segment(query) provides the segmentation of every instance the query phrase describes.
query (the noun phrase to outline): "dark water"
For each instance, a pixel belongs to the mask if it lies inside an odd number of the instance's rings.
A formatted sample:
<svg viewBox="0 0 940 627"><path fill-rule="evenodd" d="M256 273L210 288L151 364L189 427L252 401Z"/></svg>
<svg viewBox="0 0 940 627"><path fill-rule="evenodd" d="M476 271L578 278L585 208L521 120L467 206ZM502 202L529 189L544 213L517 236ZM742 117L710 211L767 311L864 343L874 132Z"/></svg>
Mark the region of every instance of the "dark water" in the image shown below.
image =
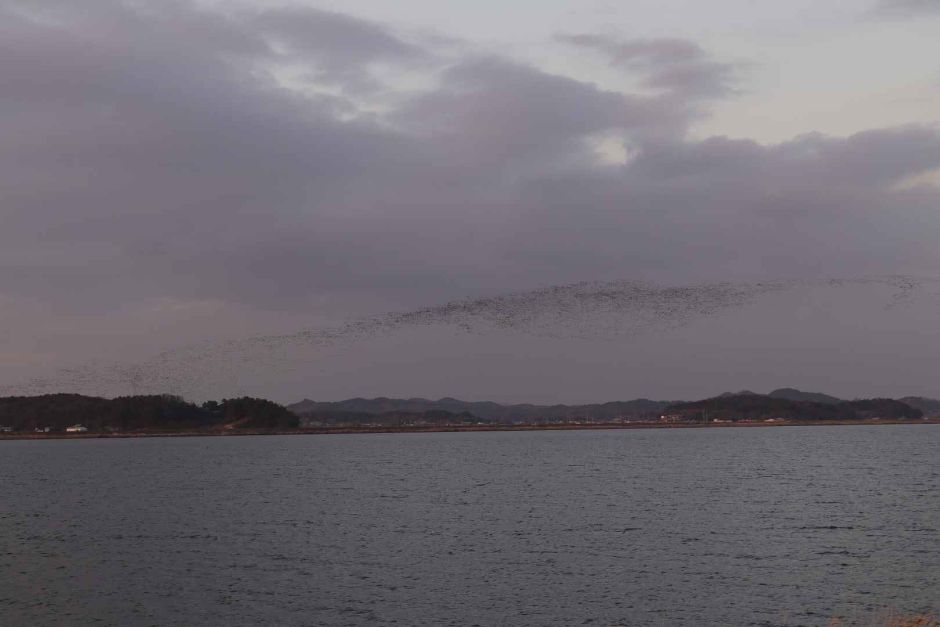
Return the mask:
<svg viewBox="0 0 940 627"><path fill-rule="evenodd" d="M831 616L866 618L883 610L940 610L940 426L906 426L206 438L0 442L0 624L6 625L729 625L825 625Z"/></svg>

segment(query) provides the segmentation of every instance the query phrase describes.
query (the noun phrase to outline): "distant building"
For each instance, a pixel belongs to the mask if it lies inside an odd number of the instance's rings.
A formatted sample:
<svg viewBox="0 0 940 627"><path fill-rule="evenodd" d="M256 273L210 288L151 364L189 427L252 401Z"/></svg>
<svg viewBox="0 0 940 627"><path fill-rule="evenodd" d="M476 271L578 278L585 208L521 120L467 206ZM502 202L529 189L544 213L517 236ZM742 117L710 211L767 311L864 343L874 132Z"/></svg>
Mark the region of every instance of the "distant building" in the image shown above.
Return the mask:
<svg viewBox="0 0 940 627"><path fill-rule="evenodd" d="M74 433L87 432L87 428L85 426L78 424L65 428L67 433Z"/></svg>
<svg viewBox="0 0 940 627"><path fill-rule="evenodd" d="M9 433L13 431L13 427L11 426L0 426L0 432L5 433Z"/></svg>
<svg viewBox="0 0 940 627"><path fill-rule="evenodd" d="M659 421L667 423L679 422L685 420L685 416L681 414L665 414L661 415Z"/></svg>

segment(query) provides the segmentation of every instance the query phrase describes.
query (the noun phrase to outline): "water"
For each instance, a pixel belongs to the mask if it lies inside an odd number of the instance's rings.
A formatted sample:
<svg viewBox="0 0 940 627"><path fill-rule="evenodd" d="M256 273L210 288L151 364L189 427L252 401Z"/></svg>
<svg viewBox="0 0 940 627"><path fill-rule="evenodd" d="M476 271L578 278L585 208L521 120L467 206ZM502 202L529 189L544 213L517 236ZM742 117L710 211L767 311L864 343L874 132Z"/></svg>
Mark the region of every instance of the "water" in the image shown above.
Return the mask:
<svg viewBox="0 0 940 627"><path fill-rule="evenodd" d="M724 625L825 625L831 616L865 618L884 610L940 610L940 427L920 426L762 428L150 439L0 442L0 625Z"/></svg>

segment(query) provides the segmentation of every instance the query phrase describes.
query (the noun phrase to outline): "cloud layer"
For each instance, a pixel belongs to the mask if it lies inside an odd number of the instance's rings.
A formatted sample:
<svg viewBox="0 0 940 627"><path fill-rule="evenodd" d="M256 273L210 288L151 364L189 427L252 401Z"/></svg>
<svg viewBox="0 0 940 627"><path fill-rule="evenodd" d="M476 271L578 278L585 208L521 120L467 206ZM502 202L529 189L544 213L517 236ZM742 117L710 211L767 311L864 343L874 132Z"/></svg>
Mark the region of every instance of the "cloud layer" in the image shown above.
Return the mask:
<svg viewBox="0 0 940 627"><path fill-rule="evenodd" d="M643 76L643 84L647 87L690 97L720 97L734 92L734 65L713 61L700 46L687 40L679 39L650 39L618 40L609 36L593 34L561 34L556 37L559 41L595 51L605 56L611 65L639 73Z"/></svg>

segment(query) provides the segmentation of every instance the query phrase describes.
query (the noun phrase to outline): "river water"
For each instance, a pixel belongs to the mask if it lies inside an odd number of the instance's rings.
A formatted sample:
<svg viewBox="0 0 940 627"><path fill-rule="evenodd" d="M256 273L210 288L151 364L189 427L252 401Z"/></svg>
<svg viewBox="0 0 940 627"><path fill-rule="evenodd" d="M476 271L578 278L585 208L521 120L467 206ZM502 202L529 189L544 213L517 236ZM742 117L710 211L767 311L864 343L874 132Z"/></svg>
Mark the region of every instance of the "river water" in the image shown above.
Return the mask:
<svg viewBox="0 0 940 627"><path fill-rule="evenodd" d="M940 426L918 425L813 427L229 437L0 442L0 625L697 625L825 625L835 615L864 623L884 611L940 611Z"/></svg>

